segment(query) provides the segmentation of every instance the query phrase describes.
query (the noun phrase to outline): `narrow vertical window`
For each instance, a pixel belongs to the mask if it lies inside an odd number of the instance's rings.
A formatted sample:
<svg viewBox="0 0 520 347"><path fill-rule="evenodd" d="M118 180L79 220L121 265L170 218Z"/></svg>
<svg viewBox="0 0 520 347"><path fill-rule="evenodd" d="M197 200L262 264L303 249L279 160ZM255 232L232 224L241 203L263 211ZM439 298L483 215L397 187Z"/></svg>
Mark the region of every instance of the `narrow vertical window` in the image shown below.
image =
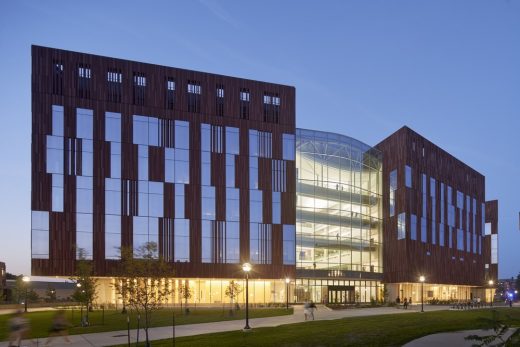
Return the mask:
<svg viewBox="0 0 520 347"><path fill-rule="evenodd" d="M406 237L406 215L405 213L401 213L398 215L397 226L397 231L398 229L397 238L398 240L405 239Z"/></svg>
<svg viewBox="0 0 520 347"><path fill-rule="evenodd" d="M166 108L172 110L174 109L175 103L175 94L176 84L174 79L172 78L167 78L166 81Z"/></svg>
<svg viewBox="0 0 520 347"><path fill-rule="evenodd" d="M412 170L410 166L406 165L405 166L405 186L411 188L412 188Z"/></svg>
<svg viewBox="0 0 520 347"><path fill-rule="evenodd" d="M78 64L77 84L76 89L78 97L83 98L90 98L91 82L91 70L89 64Z"/></svg>
<svg viewBox="0 0 520 347"><path fill-rule="evenodd" d="M188 112L199 113L200 113L201 95L201 86L199 82L193 81L188 81L187 90L187 99L188 105L187 103Z"/></svg>
<svg viewBox="0 0 520 347"><path fill-rule="evenodd" d="M243 119L249 119L249 115L250 111L249 112L250 104L250 94L249 89L243 88L242 88L240 92L240 118Z"/></svg>
<svg viewBox="0 0 520 347"><path fill-rule="evenodd" d="M117 69L112 69L107 71L107 98L109 102L120 103L122 98L122 74L121 70Z"/></svg>
<svg viewBox="0 0 520 347"><path fill-rule="evenodd" d="M224 116L224 85L220 84L217 84L216 89L216 115L222 117Z"/></svg>
<svg viewBox="0 0 520 347"><path fill-rule="evenodd" d="M143 73L135 72L134 71L133 80L133 101L134 105L139 105L141 106L145 104L146 78Z"/></svg>
<svg viewBox="0 0 520 347"><path fill-rule="evenodd" d="M394 170L390 172L389 179L389 188L390 186L389 193L389 212L390 216L394 216L395 214L395 194L397 187L397 170Z"/></svg>
<svg viewBox="0 0 520 347"><path fill-rule="evenodd" d="M59 61L54 61L52 67L52 88L53 94L58 95L63 95L63 82L64 68L63 64Z"/></svg>
<svg viewBox="0 0 520 347"><path fill-rule="evenodd" d="M277 93L272 93L264 92L264 97L263 101L264 107L264 122L275 123L279 123L279 117L280 99Z"/></svg>

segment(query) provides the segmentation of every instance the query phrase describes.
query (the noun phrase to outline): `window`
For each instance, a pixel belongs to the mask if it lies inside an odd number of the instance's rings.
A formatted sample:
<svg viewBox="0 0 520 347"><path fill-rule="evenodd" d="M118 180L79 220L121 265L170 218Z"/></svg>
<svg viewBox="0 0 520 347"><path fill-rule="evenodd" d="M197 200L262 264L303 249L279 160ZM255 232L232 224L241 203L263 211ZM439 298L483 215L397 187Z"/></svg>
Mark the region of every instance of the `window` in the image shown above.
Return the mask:
<svg viewBox="0 0 520 347"><path fill-rule="evenodd" d="M279 123L279 117L280 99L277 93L271 93L265 92L263 101L264 107L264 122L275 123Z"/></svg>
<svg viewBox="0 0 520 347"><path fill-rule="evenodd" d="M113 178L121 178L121 143L114 142L110 142L110 177Z"/></svg>
<svg viewBox="0 0 520 347"><path fill-rule="evenodd" d="M90 98L90 91L91 71L90 66L85 64L79 64L78 66L77 85L77 96L81 98Z"/></svg>
<svg viewBox="0 0 520 347"><path fill-rule="evenodd" d="M389 193L390 194L389 199L389 213L391 217L395 215L395 192L397 188L397 170L394 170L390 172L389 179L390 188Z"/></svg>
<svg viewBox="0 0 520 347"><path fill-rule="evenodd" d="M405 186L411 188L412 188L412 170L410 166L406 165L405 166Z"/></svg>
<svg viewBox="0 0 520 347"><path fill-rule="evenodd" d="M105 259L119 259L120 254L119 250L121 246L121 217L117 215L105 215Z"/></svg>
<svg viewBox="0 0 520 347"><path fill-rule="evenodd" d="M77 108L76 113L76 137L86 139L93 139L93 111L88 109Z"/></svg>
<svg viewBox="0 0 520 347"><path fill-rule="evenodd" d="M239 137L239 129L237 128L231 127L227 127L225 128L226 132L226 153L231 154L240 154Z"/></svg>
<svg viewBox="0 0 520 347"><path fill-rule="evenodd" d="M270 132L259 131L251 129L249 131L249 157L256 156L266 158L272 158L272 133Z"/></svg>
<svg viewBox="0 0 520 347"><path fill-rule="evenodd" d="M32 211L31 216L31 257L34 259L49 259L49 212L45 211Z"/></svg>
<svg viewBox="0 0 520 347"><path fill-rule="evenodd" d="M421 219L421 242L426 243L427 241L427 226L426 219L427 218L423 217Z"/></svg>
<svg viewBox="0 0 520 347"><path fill-rule="evenodd" d="M410 217L410 236L411 240L417 240L417 218L415 214L411 214Z"/></svg>
<svg viewBox="0 0 520 347"><path fill-rule="evenodd" d="M225 172L226 178L226 187L235 187L235 155L226 154L226 174Z"/></svg>
<svg viewBox="0 0 520 347"><path fill-rule="evenodd" d="M492 234L491 237L491 264L498 264L498 235L496 234Z"/></svg>
<svg viewBox="0 0 520 347"><path fill-rule="evenodd" d="M63 82L64 68L63 64L59 61L54 61L52 67L52 88L53 94L58 95L63 95Z"/></svg>
<svg viewBox="0 0 520 347"><path fill-rule="evenodd" d="M175 120L175 148L189 149L190 148L189 143L189 122L177 120Z"/></svg>
<svg viewBox="0 0 520 347"><path fill-rule="evenodd" d="M237 188L226 188L226 221L240 221L240 190Z"/></svg>
<svg viewBox="0 0 520 347"><path fill-rule="evenodd" d="M81 259L92 260L93 254L93 218L91 213L76 213L76 259Z"/></svg>
<svg viewBox="0 0 520 347"><path fill-rule="evenodd" d="M209 186L201 186L201 218L209 220L215 220L216 216L215 205L215 187Z"/></svg>
<svg viewBox="0 0 520 347"><path fill-rule="evenodd" d="M190 259L190 224L188 219L175 219L174 224L174 260L177 262L188 262Z"/></svg>
<svg viewBox="0 0 520 347"><path fill-rule="evenodd" d="M47 135L46 140L47 140L46 157L46 173L64 174L64 162L63 141L63 137L59 137Z"/></svg>
<svg viewBox="0 0 520 347"><path fill-rule="evenodd" d="M397 231L398 229L397 238L398 240L405 239L406 237L406 215L405 213L401 213L398 215L397 226Z"/></svg>
<svg viewBox="0 0 520 347"><path fill-rule="evenodd" d="M143 181L147 181L149 176L148 177L149 172L148 153L148 146L144 145L138 145L138 180Z"/></svg>
<svg viewBox="0 0 520 347"><path fill-rule="evenodd" d="M175 184L175 200L174 204L175 208L175 213L174 215L176 219L184 219L185 217L185 197L184 188L185 188L184 184Z"/></svg>
<svg viewBox="0 0 520 347"><path fill-rule="evenodd" d="M249 215L250 222L261 223L263 222L263 195L261 190L250 189L250 207L250 217Z"/></svg>
<svg viewBox="0 0 520 347"><path fill-rule="evenodd" d="M282 160L278 160L272 159L272 190L275 192L286 192L286 161Z"/></svg>
<svg viewBox="0 0 520 347"><path fill-rule="evenodd" d="M258 158L256 157L250 157L249 160L249 188L252 189L258 189Z"/></svg>
<svg viewBox="0 0 520 347"><path fill-rule="evenodd" d="M295 247L295 242L296 234L294 225L288 225L284 224L283 227L283 265L295 265L295 254L296 256Z"/></svg>
<svg viewBox="0 0 520 347"><path fill-rule="evenodd" d="M282 136L283 144L283 159L286 160L295 160L295 135L293 134L285 134L285 132Z"/></svg>
<svg viewBox="0 0 520 347"><path fill-rule="evenodd" d="M275 224L281 224L281 193L279 192L272 192L272 223Z"/></svg>
<svg viewBox="0 0 520 347"><path fill-rule="evenodd" d="M187 90L188 112L200 113L200 105L201 87L200 83L195 81L188 81Z"/></svg>
<svg viewBox="0 0 520 347"><path fill-rule="evenodd" d="M122 75L121 70L117 69L111 69L113 70L108 70L107 75L107 98L109 102L120 103L122 96Z"/></svg>
<svg viewBox="0 0 520 347"><path fill-rule="evenodd" d="M243 119L249 119L249 115L250 97L249 89L242 88L240 92L240 118Z"/></svg>
<svg viewBox="0 0 520 347"><path fill-rule="evenodd" d="M483 235L491 235L492 233L492 224L488 222L489 223L485 223L485 234Z"/></svg>
<svg viewBox="0 0 520 347"><path fill-rule="evenodd" d="M64 136L64 113L63 106L57 105L52 105L52 135L55 136Z"/></svg>
<svg viewBox="0 0 520 347"><path fill-rule="evenodd" d="M221 117L224 116L224 86L221 84L217 84L216 89L216 115Z"/></svg>
<svg viewBox="0 0 520 347"><path fill-rule="evenodd" d="M105 178L105 214L116 215L121 215L121 203L122 199L121 194L121 180L119 179Z"/></svg>
<svg viewBox="0 0 520 347"><path fill-rule="evenodd" d="M457 249L463 251L464 249L464 237L463 230L461 229L457 229Z"/></svg>
<svg viewBox="0 0 520 347"><path fill-rule="evenodd" d="M257 264L271 264L271 248L272 228L272 224L250 223L250 259L252 263Z"/></svg>
<svg viewBox="0 0 520 347"><path fill-rule="evenodd" d="M64 198L63 193L64 186L63 185L63 175L59 174L52 174L52 211L55 212L63 212L63 202Z"/></svg>
<svg viewBox="0 0 520 347"><path fill-rule="evenodd" d="M166 79L166 108L172 110L174 109L175 103L175 94L176 84L174 79L170 77Z"/></svg>
<svg viewBox="0 0 520 347"><path fill-rule="evenodd" d="M143 74L138 72L134 72L133 77L133 101L134 105L141 105L141 106L145 104L145 96L146 78Z"/></svg>

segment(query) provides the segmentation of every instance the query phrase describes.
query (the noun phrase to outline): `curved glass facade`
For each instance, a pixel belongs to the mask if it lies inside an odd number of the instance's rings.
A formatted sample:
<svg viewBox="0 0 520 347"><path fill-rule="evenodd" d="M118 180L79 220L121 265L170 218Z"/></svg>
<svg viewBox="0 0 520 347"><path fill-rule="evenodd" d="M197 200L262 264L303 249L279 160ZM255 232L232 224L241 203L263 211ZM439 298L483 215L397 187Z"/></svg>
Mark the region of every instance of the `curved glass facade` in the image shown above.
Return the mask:
<svg viewBox="0 0 520 347"><path fill-rule="evenodd" d="M325 132L297 129L296 136L297 199L296 263L300 287L295 293L299 300L308 299L324 302L365 302L379 297L377 288L382 270L382 209L381 205L382 181L382 154L377 150L350 137Z"/></svg>

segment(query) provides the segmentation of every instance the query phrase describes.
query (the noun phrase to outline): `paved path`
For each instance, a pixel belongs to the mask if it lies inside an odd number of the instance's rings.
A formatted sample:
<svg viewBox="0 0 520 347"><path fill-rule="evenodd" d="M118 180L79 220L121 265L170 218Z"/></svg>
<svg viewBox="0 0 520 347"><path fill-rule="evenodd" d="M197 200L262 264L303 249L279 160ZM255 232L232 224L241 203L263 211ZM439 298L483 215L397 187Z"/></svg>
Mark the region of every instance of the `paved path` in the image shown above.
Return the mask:
<svg viewBox="0 0 520 347"><path fill-rule="evenodd" d="M107 346L127 343L127 330L96 333L69 336L71 343L67 344L61 339L55 339L49 346L69 346L71 345L80 347L101 346ZM315 320L330 320L348 317L356 317L386 314L402 314L420 311L420 305L413 305L410 309L406 310L388 307L336 310L331 310L324 306L319 306L315 316ZM177 337L198 335L210 333L241 330L244 326L244 320L235 320L233 321L228 321L183 325L175 326L175 332ZM287 324L299 323L304 321L303 308L300 304L294 307L294 315L250 319L250 325L252 328L267 327L272 327ZM166 327L149 328L149 332L151 340L165 339L172 337L173 331L171 325ZM447 310L450 306L425 306L425 311L430 311ZM45 343L46 339L33 340L33 346L37 345L41 346ZM136 342L136 330L131 330L131 342ZM141 328L140 333L140 342L144 337L144 332ZM7 342L0 342L0 347L8 347ZM30 342L24 342L23 346L31 346Z"/></svg>
<svg viewBox="0 0 520 347"><path fill-rule="evenodd" d="M466 330L464 331L453 332L447 333L439 333L425 336L421 338L415 340L403 346L404 347L435 347L439 346L448 347L469 347L478 341L469 341L464 338L470 335L474 335L485 336L494 334L493 330ZM504 340L510 337L517 329L509 329L504 335Z"/></svg>

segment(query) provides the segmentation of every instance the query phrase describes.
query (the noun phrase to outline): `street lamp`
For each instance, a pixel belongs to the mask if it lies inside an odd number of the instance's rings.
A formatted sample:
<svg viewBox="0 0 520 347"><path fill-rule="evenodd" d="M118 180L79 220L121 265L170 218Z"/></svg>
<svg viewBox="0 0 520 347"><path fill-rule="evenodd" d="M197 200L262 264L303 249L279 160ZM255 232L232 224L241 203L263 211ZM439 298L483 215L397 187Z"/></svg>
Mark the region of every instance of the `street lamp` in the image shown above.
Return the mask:
<svg viewBox="0 0 520 347"><path fill-rule="evenodd" d="M424 276L420 276L419 279L419 280L421 283L421 312L424 312L424 303L423 296L424 292L423 289L425 278Z"/></svg>
<svg viewBox="0 0 520 347"><path fill-rule="evenodd" d="M287 311L289 307L288 303L289 301L289 288L290 278L287 277L285 280L286 284L286 307Z"/></svg>
<svg viewBox="0 0 520 347"><path fill-rule="evenodd" d="M247 263L244 263L242 266L243 271L245 272L246 278L246 324L243 330L245 331L249 331L251 329L249 325L249 321L248 302L248 296L249 298L248 291L248 282L249 272L250 272L252 268L251 264Z"/></svg>
<svg viewBox="0 0 520 347"><path fill-rule="evenodd" d="M79 294L78 297L80 304L80 325L83 326L83 310L81 298L81 294ZM78 289L82 287L81 283L76 283L76 286ZM85 292L83 291L79 292L81 293Z"/></svg>
<svg viewBox="0 0 520 347"><path fill-rule="evenodd" d="M25 293L24 312L26 313L28 312L27 308L28 294L28 284L30 281L30 277L27 276L23 276L22 279L23 283L24 281Z"/></svg>

